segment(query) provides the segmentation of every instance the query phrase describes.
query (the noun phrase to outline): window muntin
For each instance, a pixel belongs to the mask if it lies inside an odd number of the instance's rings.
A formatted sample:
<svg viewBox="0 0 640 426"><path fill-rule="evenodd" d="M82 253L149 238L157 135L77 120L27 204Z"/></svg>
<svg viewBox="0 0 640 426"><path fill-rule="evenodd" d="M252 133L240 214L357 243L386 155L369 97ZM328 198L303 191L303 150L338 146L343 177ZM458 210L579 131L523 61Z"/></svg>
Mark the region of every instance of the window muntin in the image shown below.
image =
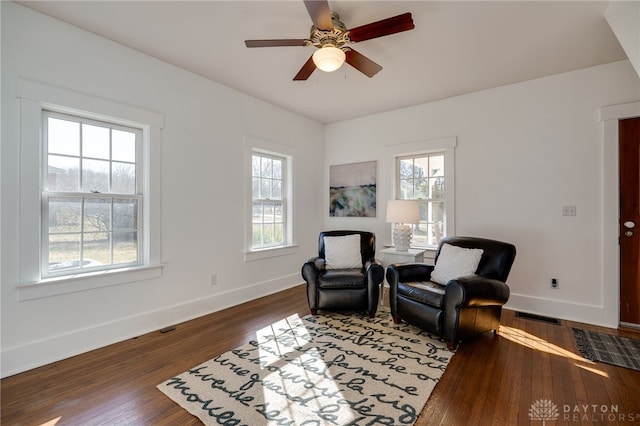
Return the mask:
<svg viewBox="0 0 640 426"><path fill-rule="evenodd" d="M260 249L285 245L287 238L286 172L287 166L285 157L254 151L252 155L252 230L251 249Z"/></svg>
<svg viewBox="0 0 640 426"><path fill-rule="evenodd" d="M425 247L436 246L446 234L445 195L445 153L440 152L397 157L397 177L398 199L419 200L420 208L420 224L414 225L412 246Z"/></svg>
<svg viewBox="0 0 640 426"><path fill-rule="evenodd" d="M42 231L42 274L43 278L70 275L84 272L142 265L141 219L142 215L142 174L141 155L142 133L141 129L88 119L83 117L47 111L43 111L44 176L42 195L43 222Z"/></svg>

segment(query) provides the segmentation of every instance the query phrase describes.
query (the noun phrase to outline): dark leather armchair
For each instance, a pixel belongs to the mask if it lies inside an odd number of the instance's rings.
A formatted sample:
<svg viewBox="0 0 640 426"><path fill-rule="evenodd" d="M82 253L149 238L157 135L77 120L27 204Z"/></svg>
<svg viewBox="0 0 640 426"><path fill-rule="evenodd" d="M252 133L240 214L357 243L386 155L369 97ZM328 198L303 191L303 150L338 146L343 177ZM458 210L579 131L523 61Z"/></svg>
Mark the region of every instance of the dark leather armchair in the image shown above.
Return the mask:
<svg viewBox="0 0 640 426"><path fill-rule="evenodd" d="M448 237L441 240L436 253L435 264L437 264L443 244L447 243L454 246L483 250L477 269L475 274L452 279L443 285L430 281L434 266L423 264L392 264L387 269L386 277L390 287L389 295L391 312L394 322L399 323L401 319L413 324L446 341L449 348L455 348L459 342L475 335L490 331L496 332L499 327L502 307L508 300L510 293L509 287L505 284L516 254L515 246L505 242L473 237Z"/></svg>
<svg viewBox="0 0 640 426"><path fill-rule="evenodd" d="M380 263L375 260L375 234L370 232L341 230L320 232L318 243L318 256L310 259L302 266L302 276L307 283L307 293L310 312L315 315L319 309L334 310L366 310L370 317L374 317L379 303L380 285L384 277L384 269ZM356 234L360 234L360 250L362 265L356 268L334 269L328 269L325 260L325 242L324 237L337 237Z"/></svg>

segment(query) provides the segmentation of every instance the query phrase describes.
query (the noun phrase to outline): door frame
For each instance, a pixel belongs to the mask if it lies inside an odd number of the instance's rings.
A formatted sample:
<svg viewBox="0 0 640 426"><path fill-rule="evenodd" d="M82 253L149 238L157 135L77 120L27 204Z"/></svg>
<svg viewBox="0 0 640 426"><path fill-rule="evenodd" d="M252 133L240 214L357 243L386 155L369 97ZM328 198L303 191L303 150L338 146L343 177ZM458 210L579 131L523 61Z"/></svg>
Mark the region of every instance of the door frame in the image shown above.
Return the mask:
<svg viewBox="0 0 640 426"><path fill-rule="evenodd" d="M600 119L603 123L603 150L602 163L603 183L602 200L603 204L602 239L602 258L603 323L617 329L620 323L620 274L619 265L620 261L619 232L619 131L618 121L627 118L640 117L640 101L628 103L608 106L600 108Z"/></svg>

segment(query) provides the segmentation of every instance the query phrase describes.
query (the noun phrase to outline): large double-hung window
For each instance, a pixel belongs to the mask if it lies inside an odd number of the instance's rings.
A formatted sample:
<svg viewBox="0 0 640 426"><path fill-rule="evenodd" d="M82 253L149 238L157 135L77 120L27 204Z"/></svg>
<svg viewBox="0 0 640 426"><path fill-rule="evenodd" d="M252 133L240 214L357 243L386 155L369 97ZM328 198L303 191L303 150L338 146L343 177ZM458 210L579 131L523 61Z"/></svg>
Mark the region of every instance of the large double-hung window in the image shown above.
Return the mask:
<svg viewBox="0 0 640 426"><path fill-rule="evenodd" d="M45 110L43 114L43 154L42 213L42 278L67 275L77 273L141 265L143 261L141 249L143 205L142 136L141 129Z"/></svg>

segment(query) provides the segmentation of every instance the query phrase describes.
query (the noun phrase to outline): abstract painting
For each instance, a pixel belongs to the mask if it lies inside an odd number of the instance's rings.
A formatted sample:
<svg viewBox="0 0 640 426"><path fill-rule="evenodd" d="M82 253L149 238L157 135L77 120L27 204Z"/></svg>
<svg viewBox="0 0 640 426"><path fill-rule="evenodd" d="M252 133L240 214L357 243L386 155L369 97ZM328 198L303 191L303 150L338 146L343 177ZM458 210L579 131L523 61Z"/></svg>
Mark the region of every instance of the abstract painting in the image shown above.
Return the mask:
<svg viewBox="0 0 640 426"><path fill-rule="evenodd" d="M368 162L364 162L330 166L330 216L335 217L376 217L376 173L377 165L375 160Z"/></svg>

